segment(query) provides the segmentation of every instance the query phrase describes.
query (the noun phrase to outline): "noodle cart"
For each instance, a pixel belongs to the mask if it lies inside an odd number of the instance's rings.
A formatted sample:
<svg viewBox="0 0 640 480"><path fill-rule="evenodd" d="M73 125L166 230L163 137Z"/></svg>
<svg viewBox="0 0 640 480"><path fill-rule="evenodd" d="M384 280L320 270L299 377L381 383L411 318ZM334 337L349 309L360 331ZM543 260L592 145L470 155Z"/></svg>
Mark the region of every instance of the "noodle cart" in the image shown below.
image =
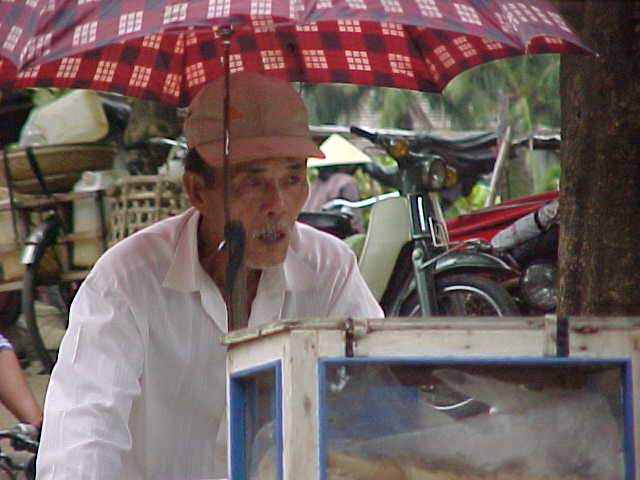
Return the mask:
<svg viewBox="0 0 640 480"><path fill-rule="evenodd" d="M234 480L339 480L357 479L412 480L458 479L529 480L639 480L636 464L640 442L637 426L640 407L640 318L560 318L549 316L525 318L461 318L287 321L231 332L222 341L228 346L227 367L230 478Z"/></svg>

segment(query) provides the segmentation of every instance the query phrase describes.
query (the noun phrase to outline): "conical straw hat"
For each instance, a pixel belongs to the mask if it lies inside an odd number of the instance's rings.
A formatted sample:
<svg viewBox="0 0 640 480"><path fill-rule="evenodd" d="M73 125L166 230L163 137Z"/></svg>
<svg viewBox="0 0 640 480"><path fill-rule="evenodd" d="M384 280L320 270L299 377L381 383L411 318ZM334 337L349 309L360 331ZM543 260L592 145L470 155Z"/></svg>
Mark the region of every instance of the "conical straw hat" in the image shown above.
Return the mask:
<svg viewBox="0 0 640 480"><path fill-rule="evenodd" d="M307 167L320 167L338 165L346 165L368 163L372 161L371 158L364 153L341 135L337 134L332 134L320 145L320 149L325 155L325 159L315 158L308 158Z"/></svg>

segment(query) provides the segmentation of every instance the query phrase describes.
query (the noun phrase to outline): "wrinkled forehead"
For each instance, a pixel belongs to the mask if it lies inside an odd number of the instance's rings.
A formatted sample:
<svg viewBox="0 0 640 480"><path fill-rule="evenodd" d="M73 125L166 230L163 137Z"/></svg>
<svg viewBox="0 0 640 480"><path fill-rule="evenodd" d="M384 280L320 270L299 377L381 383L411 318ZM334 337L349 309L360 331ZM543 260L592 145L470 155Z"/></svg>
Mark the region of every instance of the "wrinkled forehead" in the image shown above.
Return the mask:
<svg viewBox="0 0 640 480"><path fill-rule="evenodd" d="M280 158L274 158L264 159L232 165L230 172L235 175L236 174L251 173L257 174L262 173L267 173L271 171L282 171L306 169L307 159L298 157L284 157Z"/></svg>

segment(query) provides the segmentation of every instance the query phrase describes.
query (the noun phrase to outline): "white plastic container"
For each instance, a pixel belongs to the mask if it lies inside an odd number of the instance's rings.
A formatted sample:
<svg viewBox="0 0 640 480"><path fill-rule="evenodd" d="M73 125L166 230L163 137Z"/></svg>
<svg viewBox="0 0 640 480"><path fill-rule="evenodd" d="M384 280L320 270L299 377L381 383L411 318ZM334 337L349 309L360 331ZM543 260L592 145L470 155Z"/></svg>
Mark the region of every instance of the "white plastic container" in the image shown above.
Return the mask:
<svg viewBox="0 0 640 480"><path fill-rule="evenodd" d="M23 128L20 141L21 146L93 142L99 140L108 133L109 125L98 94L91 90L75 90L54 101L33 110Z"/></svg>
<svg viewBox="0 0 640 480"><path fill-rule="evenodd" d="M73 233L88 232L100 232L100 219L94 198L74 199L73 206ZM73 192L94 192L100 190L105 190L118 179L127 175L127 170L114 169L99 171L85 171L78 182L74 185ZM78 267L91 267L103 252L102 243L98 237L94 239L78 240L73 243L72 263ZM105 219L109 218L108 203L103 197L102 207L105 214Z"/></svg>

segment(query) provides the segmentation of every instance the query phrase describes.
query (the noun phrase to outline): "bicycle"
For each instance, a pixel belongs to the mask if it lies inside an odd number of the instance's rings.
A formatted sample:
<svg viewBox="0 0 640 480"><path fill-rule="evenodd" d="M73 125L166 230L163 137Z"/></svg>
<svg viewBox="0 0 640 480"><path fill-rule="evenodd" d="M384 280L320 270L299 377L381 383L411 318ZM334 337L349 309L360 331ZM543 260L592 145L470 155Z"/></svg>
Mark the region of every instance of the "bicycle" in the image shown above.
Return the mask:
<svg viewBox="0 0 640 480"><path fill-rule="evenodd" d="M17 452L22 451L29 452L29 455L23 459L19 459L15 454L4 452L0 446L0 480L17 480L20 478L25 478L29 480L35 479L35 471L36 457L39 445L38 439L38 431L34 426L27 424L18 424L10 430L4 430L0 431L0 439L6 439L10 440L12 449Z"/></svg>
<svg viewBox="0 0 640 480"><path fill-rule="evenodd" d="M65 194L49 194L36 205L28 208L44 210L48 213L35 228L32 228L23 245L21 261L26 267L22 283L21 305L29 334L37 357L46 372L50 372L56 362L58 349L67 328L71 303L81 283L89 272L91 268L75 268L72 261L72 250L74 242L82 240L99 240L103 253L109 246L106 214L102 200L108 195L104 189L92 192L76 192ZM71 232L71 220L73 201L94 198L100 226L96 232ZM180 159L186 150L186 146L182 141L161 137L152 137L124 148L126 149L143 149L150 145L169 145L170 149L166 161ZM41 182L43 191L47 192L46 182L38 172L37 161L33 172Z"/></svg>

